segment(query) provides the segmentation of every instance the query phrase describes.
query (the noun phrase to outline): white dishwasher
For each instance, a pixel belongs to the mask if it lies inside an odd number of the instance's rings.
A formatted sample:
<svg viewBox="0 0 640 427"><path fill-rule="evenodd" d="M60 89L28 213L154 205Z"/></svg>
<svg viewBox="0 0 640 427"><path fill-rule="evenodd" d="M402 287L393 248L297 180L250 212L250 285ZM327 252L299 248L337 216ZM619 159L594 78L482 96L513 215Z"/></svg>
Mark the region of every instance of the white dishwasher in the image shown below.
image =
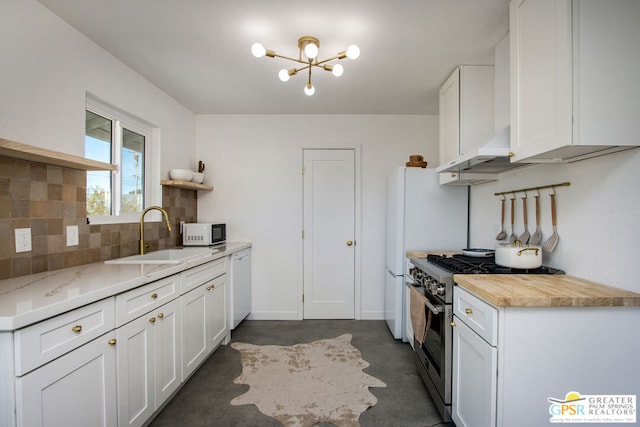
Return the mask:
<svg viewBox="0 0 640 427"><path fill-rule="evenodd" d="M229 313L228 322L231 330L235 329L240 323L251 312L251 248L247 248L235 253L231 255L230 264L230 278L231 288L229 294L230 301L229 304Z"/></svg>

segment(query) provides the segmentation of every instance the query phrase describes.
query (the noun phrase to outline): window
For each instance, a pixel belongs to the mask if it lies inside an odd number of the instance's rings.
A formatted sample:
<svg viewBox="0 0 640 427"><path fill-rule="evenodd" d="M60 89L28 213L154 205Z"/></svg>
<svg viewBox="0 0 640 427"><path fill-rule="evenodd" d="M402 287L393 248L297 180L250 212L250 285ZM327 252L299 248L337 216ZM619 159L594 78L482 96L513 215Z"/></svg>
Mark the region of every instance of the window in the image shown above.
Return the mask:
<svg viewBox="0 0 640 427"><path fill-rule="evenodd" d="M85 127L85 157L87 158L117 165L116 171L87 171L87 192L86 197L87 213L91 223L136 222L146 206L154 204L149 194L150 183L148 171L152 141L152 127L117 110L95 101L87 103Z"/></svg>

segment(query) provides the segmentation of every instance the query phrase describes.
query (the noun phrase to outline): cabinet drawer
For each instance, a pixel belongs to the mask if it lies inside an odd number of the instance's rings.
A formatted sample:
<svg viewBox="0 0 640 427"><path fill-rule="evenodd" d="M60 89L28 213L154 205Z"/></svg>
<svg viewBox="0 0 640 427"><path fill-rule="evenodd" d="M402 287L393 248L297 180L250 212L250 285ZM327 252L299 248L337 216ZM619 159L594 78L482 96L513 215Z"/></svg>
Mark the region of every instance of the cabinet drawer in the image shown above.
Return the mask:
<svg viewBox="0 0 640 427"><path fill-rule="evenodd" d="M114 298L108 298L19 330L15 332L15 361L16 375L20 376L82 345L111 330L115 327L114 314Z"/></svg>
<svg viewBox="0 0 640 427"><path fill-rule="evenodd" d="M196 287L221 275L226 273L227 267L227 256L208 263L192 268L181 273L181 294L185 294Z"/></svg>
<svg viewBox="0 0 640 427"><path fill-rule="evenodd" d="M177 274L166 278L153 282L116 296L116 324L118 327L174 299L179 296L179 280L180 276Z"/></svg>
<svg viewBox="0 0 640 427"><path fill-rule="evenodd" d="M454 286L453 313L472 329L493 346L497 346L497 334L498 310L459 286Z"/></svg>

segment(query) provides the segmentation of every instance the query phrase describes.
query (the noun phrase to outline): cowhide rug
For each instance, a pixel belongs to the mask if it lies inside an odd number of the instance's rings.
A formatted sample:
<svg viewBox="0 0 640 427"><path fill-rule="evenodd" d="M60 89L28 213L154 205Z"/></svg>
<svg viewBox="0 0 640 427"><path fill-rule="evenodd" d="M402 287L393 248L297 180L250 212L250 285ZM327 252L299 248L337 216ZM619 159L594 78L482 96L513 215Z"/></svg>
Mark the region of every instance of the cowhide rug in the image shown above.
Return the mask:
<svg viewBox="0 0 640 427"><path fill-rule="evenodd" d="M370 364L362 359L360 351L351 345L351 334L346 334L336 338L322 340L290 346L267 345L261 346L237 342L230 345L241 353L242 374L233 381L237 384L247 384L251 387L247 392L231 400L231 405L255 404L261 412L276 419L286 426L310 426L320 422L328 422L341 427L359 426L359 415L377 402L376 396L369 392L369 387L386 387L385 383L362 371Z"/></svg>

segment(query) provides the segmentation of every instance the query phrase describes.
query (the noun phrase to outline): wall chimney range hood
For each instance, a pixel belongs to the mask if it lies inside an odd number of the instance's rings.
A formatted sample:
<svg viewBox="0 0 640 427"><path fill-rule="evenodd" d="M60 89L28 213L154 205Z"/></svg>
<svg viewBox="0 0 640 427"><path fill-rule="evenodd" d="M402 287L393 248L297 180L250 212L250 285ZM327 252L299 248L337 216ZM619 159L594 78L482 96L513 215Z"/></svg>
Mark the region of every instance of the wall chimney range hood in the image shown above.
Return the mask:
<svg viewBox="0 0 640 427"><path fill-rule="evenodd" d="M436 168L436 172L477 173L496 174L520 167L525 166L525 164L517 163L511 163L509 154L510 150L509 141L510 126L506 126L502 131L498 133L485 145L470 152L462 154L456 159L440 166Z"/></svg>

